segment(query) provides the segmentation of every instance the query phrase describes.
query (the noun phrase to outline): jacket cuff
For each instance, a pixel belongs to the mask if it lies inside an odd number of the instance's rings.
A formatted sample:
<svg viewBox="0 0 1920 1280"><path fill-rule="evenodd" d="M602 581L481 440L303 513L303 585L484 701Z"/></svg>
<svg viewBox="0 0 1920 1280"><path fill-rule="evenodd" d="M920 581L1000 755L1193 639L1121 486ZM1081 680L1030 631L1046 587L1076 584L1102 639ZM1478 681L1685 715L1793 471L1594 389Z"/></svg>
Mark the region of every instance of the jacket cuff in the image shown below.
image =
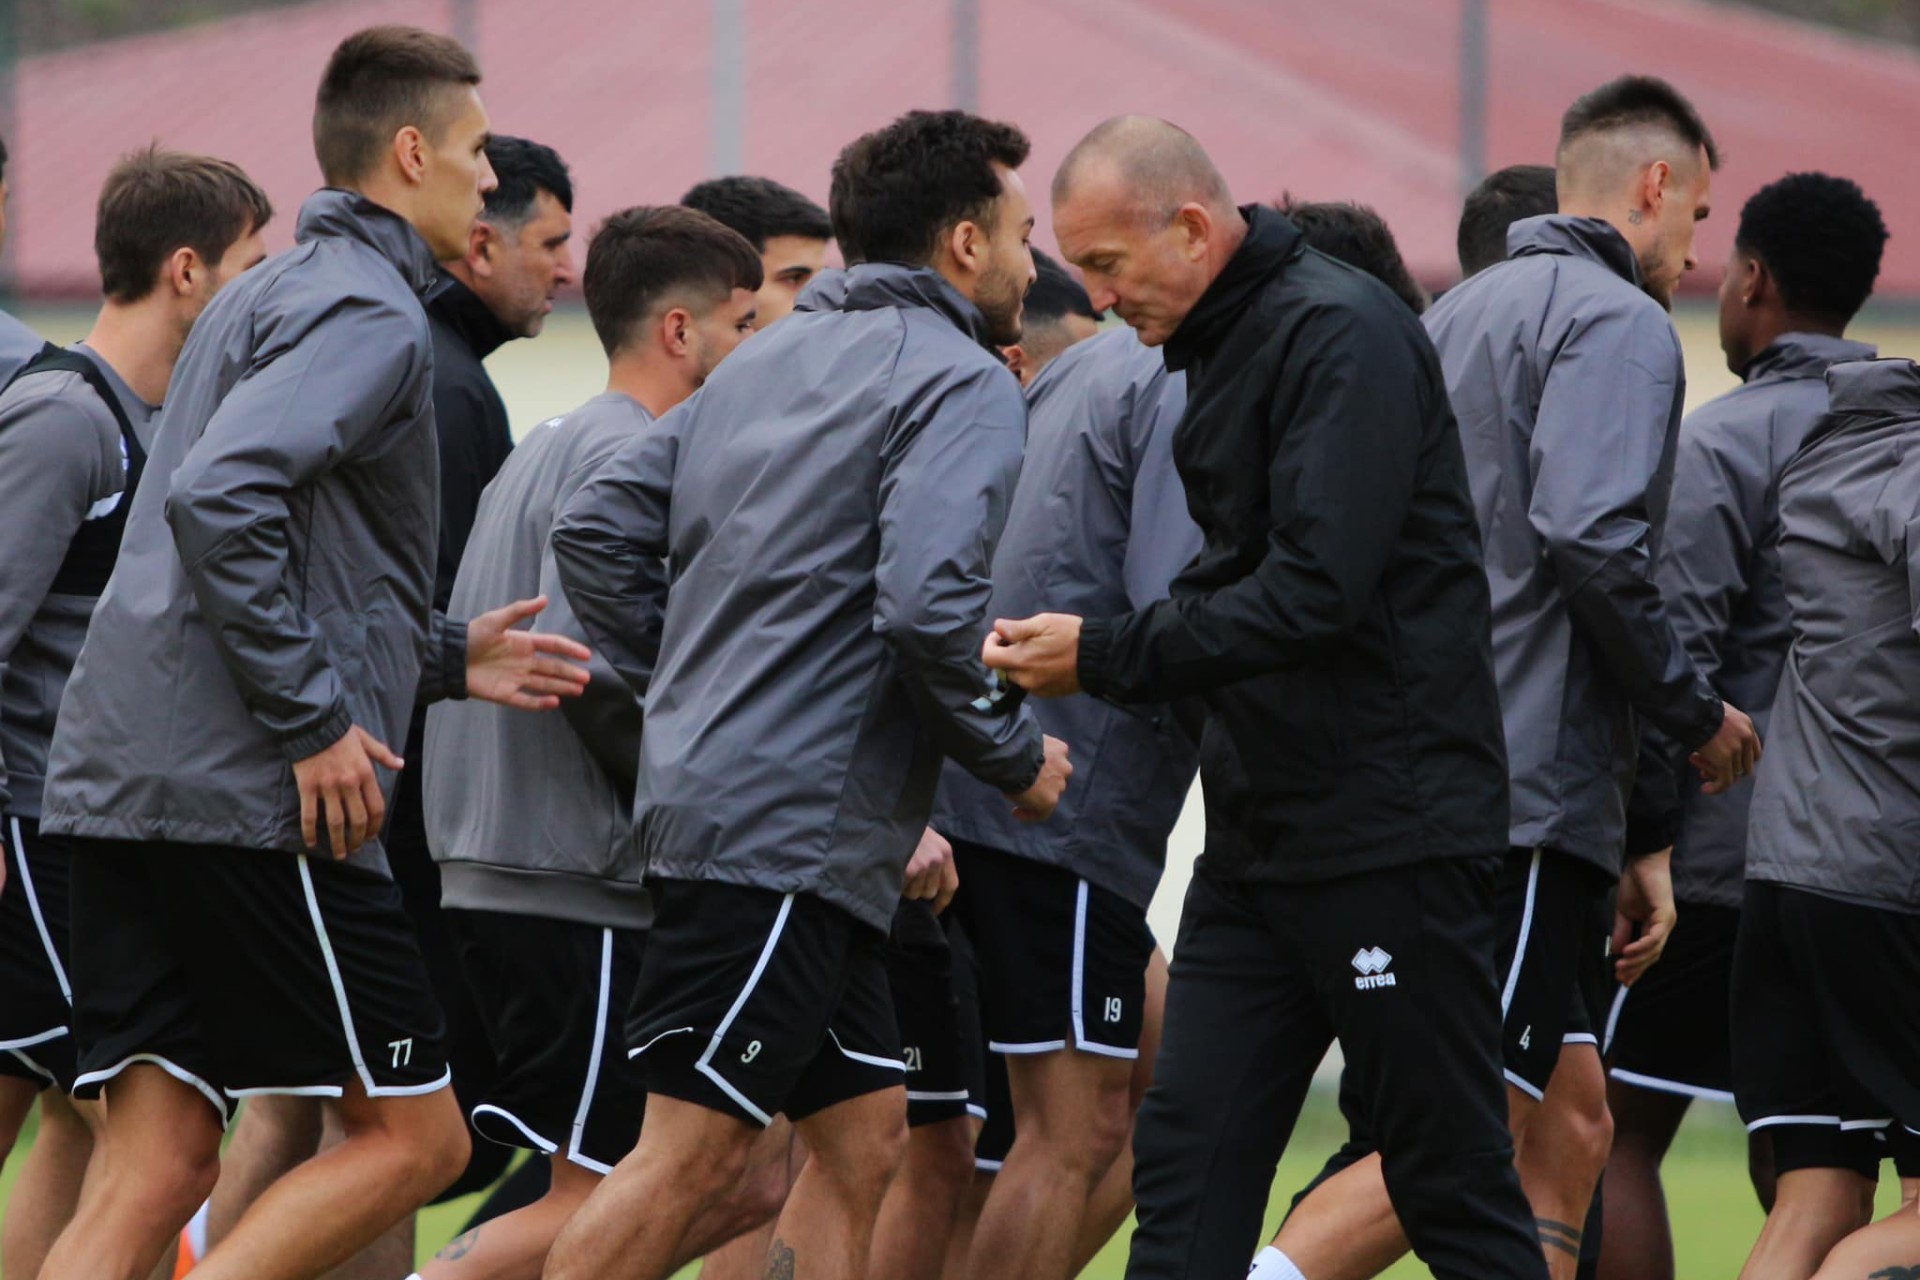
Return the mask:
<svg viewBox="0 0 1920 1280"><path fill-rule="evenodd" d="M1628 860L1633 860L1672 848L1679 834L1680 822L1676 816L1662 815L1655 818L1630 821L1626 829L1624 853Z"/></svg>
<svg viewBox="0 0 1920 1280"><path fill-rule="evenodd" d="M346 736L354 723L345 702L336 703L321 722L314 728L281 737L280 744L283 752L290 761L300 761L316 755L332 746Z"/></svg>
<svg viewBox="0 0 1920 1280"><path fill-rule="evenodd" d="M441 687L443 699L456 701L468 699L467 664L468 624L448 618L444 625L439 655L441 662Z"/></svg>
<svg viewBox="0 0 1920 1280"><path fill-rule="evenodd" d="M1723 700L1713 691L1703 678L1697 692L1698 719L1694 727L1695 731L1685 743L1686 749L1690 753L1697 750L1712 738L1719 730L1723 722L1725 706Z"/></svg>
<svg viewBox="0 0 1920 1280"><path fill-rule="evenodd" d="M1077 657L1077 678L1083 692L1098 697L1106 697L1112 688L1107 676L1113 642L1114 631L1112 618L1082 618Z"/></svg>

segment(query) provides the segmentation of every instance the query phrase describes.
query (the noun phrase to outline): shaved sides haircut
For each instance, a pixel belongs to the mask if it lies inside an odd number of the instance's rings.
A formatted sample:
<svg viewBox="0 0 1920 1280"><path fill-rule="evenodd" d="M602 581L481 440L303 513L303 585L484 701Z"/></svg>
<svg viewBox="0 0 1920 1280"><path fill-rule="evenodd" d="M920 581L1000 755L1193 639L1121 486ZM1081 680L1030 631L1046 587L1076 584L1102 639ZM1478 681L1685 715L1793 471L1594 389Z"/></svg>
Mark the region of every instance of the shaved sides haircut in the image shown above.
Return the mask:
<svg viewBox="0 0 1920 1280"><path fill-rule="evenodd" d="M1695 107L1669 83L1657 77L1630 75L1615 79L1576 100L1564 115L1555 159L1562 193L1572 187L1585 191L1611 190L1647 164L1665 159L1676 168L1691 169L1698 153L1704 150L1710 170L1720 168L1718 147Z"/></svg>
<svg viewBox="0 0 1920 1280"><path fill-rule="evenodd" d="M607 355L611 357L632 340L636 326L674 303L707 309L726 299L733 289L756 291L764 281L761 259L746 238L703 212L677 205L632 207L609 216L595 232L588 251L582 283L589 317Z"/></svg>
<svg viewBox="0 0 1920 1280"><path fill-rule="evenodd" d="M1198 203L1215 210L1232 209L1233 203L1228 185L1198 140L1183 129L1159 118L1130 115L1112 118L1095 127L1069 153L1054 176L1051 195L1055 204L1063 203L1089 167L1101 164L1111 165L1122 183L1135 194L1142 215L1166 223L1185 204Z"/></svg>
<svg viewBox="0 0 1920 1280"><path fill-rule="evenodd" d="M464 46L449 37L412 27L390 25L367 28L346 38L332 54L318 89L313 125L315 153L328 186L349 186L366 176L399 130L411 124L434 142L456 113L456 104L448 91L476 86L482 80L478 64Z"/></svg>

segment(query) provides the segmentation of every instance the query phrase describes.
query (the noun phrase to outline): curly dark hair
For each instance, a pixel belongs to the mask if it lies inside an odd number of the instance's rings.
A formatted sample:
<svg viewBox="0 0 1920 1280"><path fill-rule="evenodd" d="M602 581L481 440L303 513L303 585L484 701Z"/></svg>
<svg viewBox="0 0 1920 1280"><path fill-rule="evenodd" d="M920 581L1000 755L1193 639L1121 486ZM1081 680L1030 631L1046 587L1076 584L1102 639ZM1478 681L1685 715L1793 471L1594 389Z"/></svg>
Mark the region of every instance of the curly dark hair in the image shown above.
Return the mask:
<svg viewBox="0 0 1920 1280"><path fill-rule="evenodd" d="M982 221L1003 190L994 163L1016 169L1029 156L1030 142L1019 128L956 110L909 112L884 128L859 138L842 150L833 167L829 207L832 226L843 256L849 264L883 261L923 266L931 259L941 233L965 220Z"/></svg>
<svg viewBox="0 0 1920 1280"><path fill-rule="evenodd" d="M1842 326L1852 318L1872 293L1889 233L1878 207L1854 181L1815 172L1789 174L1756 192L1743 207L1736 236L1737 247L1761 261L1775 279L1788 311Z"/></svg>
<svg viewBox="0 0 1920 1280"><path fill-rule="evenodd" d="M1277 208L1298 227L1307 246L1360 270L1380 281L1417 315L1423 314L1430 302L1426 294L1413 279L1397 247L1397 242L1384 220L1370 207L1352 202L1298 202L1290 195L1284 195Z"/></svg>
<svg viewBox="0 0 1920 1280"><path fill-rule="evenodd" d="M733 175L699 182L680 199L681 204L708 214L745 237L759 253L765 251L768 239L784 236L826 241L832 237L832 227L826 211L805 195L772 179L746 175Z"/></svg>

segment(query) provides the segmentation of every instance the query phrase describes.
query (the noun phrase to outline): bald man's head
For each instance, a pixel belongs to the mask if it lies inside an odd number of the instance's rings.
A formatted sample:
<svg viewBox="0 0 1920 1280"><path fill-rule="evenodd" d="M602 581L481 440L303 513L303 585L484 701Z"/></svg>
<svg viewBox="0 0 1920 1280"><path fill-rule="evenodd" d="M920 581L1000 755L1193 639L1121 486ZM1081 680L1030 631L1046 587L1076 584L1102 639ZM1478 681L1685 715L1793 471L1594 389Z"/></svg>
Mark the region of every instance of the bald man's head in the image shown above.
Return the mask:
<svg viewBox="0 0 1920 1280"><path fill-rule="evenodd" d="M1080 268L1096 310L1115 310L1151 346L1165 341L1238 248L1247 228L1219 171L1193 136L1164 120L1122 115L1097 126L1071 150L1055 176L1052 189L1054 233L1064 256Z"/></svg>
<svg viewBox="0 0 1920 1280"><path fill-rule="evenodd" d="M1198 203L1219 214L1235 208L1225 181L1201 145L1188 132L1162 119L1126 114L1109 119L1091 131L1069 153L1053 179L1052 202L1062 205L1080 183L1112 183L1123 189L1131 199L1134 213L1143 220L1164 225L1183 204Z"/></svg>

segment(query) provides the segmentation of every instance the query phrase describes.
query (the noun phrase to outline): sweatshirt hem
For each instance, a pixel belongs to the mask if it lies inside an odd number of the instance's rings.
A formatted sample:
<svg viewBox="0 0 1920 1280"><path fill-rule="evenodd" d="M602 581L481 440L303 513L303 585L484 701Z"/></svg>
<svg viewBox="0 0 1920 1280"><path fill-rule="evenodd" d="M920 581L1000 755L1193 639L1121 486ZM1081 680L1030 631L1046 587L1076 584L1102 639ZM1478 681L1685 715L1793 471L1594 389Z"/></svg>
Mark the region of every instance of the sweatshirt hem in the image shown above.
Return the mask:
<svg viewBox="0 0 1920 1280"><path fill-rule="evenodd" d="M651 897L637 881L616 881L575 873L500 866L478 860L440 860L441 905L446 908L534 916L615 929L647 929L654 919Z"/></svg>

